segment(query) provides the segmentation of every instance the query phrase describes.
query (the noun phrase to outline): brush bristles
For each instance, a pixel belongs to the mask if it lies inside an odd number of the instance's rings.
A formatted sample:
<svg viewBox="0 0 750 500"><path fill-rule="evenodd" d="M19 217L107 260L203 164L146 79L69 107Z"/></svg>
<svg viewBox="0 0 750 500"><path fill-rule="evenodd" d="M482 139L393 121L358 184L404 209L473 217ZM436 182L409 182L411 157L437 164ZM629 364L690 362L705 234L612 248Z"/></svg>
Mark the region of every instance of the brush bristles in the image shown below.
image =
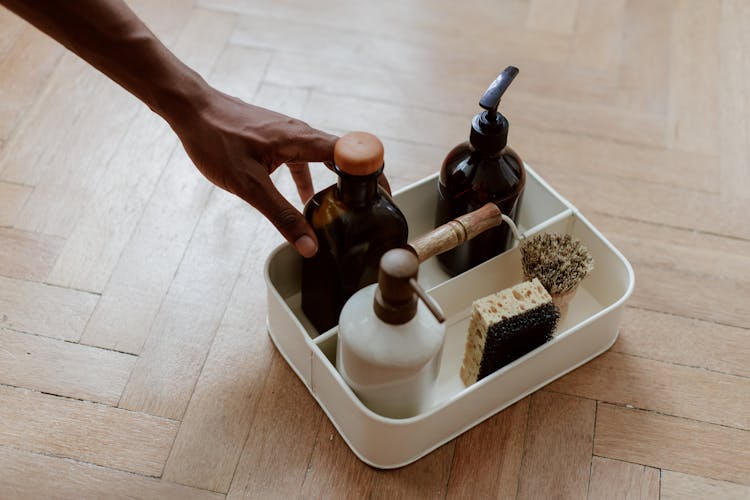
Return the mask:
<svg viewBox="0 0 750 500"><path fill-rule="evenodd" d="M539 233L523 241L520 248L522 256L522 266L528 279L538 278L550 294L557 295L567 292L575 288L593 269L593 259L587 248L577 239L568 234L550 233Z"/></svg>

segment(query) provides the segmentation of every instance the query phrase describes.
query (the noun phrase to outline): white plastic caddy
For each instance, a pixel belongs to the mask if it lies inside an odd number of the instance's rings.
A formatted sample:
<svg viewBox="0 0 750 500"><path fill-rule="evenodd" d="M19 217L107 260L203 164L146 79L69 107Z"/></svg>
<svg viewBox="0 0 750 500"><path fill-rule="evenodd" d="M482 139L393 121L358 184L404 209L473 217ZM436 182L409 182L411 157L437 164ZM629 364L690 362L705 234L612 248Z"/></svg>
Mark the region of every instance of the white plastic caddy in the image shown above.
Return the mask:
<svg viewBox="0 0 750 500"><path fill-rule="evenodd" d="M430 405L416 416L406 419L386 418L366 408L345 383L335 368L337 329L332 329L319 335L304 317L300 305L301 259L290 245L284 244L273 251L266 261L265 271L268 293L268 332L279 351L306 386L350 448L364 462L377 468L397 468L413 462L501 410L609 349L616 340L624 304L632 292L634 284L633 269L623 255L566 200L559 195L527 165L526 187L518 209L518 226L527 236L541 231L568 233L582 240L594 257L595 269L582 283L554 339L469 387L465 387L459 378L472 301L523 281L518 246L452 279L443 272L434 257L421 265L419 281L440 304L446 314L448 327L438 382ZM432 230L437 188L437 174L396 192L394 199L406 217L411 238Z"/></svg>

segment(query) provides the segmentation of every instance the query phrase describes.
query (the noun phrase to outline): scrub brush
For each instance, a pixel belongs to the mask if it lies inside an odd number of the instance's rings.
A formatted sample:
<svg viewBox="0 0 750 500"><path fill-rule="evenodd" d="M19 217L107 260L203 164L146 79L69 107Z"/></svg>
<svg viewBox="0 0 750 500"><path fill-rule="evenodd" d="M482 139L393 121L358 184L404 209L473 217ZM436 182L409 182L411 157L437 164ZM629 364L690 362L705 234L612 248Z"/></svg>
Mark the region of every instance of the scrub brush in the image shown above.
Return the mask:
<svg viewBox="0 0 750 500"><path fill-rule="evenodd" d="M587 248L577 239L568 234L552 233L538 233L530 237L523 239L520 246L524 274L527 279L537 278L550 294L554 303L558 307L561 317L565 315L581 281L593 270L593 259Z"/></svg>
<svg viewBox="0 0 750 500"><path fill-rule="evenodd" d="M507 216L493 203L488 203L481 208L457 218L412 241L408 246L422 262L433 256L451 249L487 230L500 224L504 221L508 224L516 239L520 241L520 246L524 276L527 281L537 277L550 294L555 305L559 308L561 317L565 315L581 281L593 270L593 259L587 248L577 239L567 234L553 233L539 233L528 238L519 232L513 221Z"/></svg>

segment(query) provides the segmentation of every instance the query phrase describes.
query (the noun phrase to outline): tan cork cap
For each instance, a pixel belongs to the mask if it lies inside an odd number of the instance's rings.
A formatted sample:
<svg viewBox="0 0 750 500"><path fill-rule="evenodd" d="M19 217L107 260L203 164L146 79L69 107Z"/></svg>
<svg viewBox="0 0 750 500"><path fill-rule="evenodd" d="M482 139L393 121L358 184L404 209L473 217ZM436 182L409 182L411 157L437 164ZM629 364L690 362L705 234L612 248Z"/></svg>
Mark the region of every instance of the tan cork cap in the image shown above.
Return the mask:
<svg viewBox="0 0 750 500"><path fill-rule="evenodd" d="M334 150L334 160L339 169L348 174L361 176L365 175L369 175L375 172L383 166L384 158L384 148L382 142L375 136L366 132L351 132L341 137L336 143Z"/></svg>

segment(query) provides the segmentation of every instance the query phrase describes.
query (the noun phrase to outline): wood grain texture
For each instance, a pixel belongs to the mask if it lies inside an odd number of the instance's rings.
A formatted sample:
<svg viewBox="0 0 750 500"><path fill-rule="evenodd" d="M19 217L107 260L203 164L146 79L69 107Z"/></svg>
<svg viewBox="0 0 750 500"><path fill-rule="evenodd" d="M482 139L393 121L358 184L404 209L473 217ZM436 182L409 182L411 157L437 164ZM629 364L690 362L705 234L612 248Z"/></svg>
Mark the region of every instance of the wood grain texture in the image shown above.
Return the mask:
<svg viewBox="0 0 750 500"><path fill-rule="evenodd" d="M193 230L208 198L210 187L180 147L171 154L160 178L147 175L147 179L158 180L151 194L138 192L135 199L119 197L112 202L117 214L124 209L127 217L125 224L138 223L130 236L127 230L117 234L114 242L112 238L97 239L101 252L95 253L94 273L90 273L87 261L73 247L70 254L72 262L60 262L57 280L66 281L80 278L98 288L108 275L101 304L97 308L83 338L84 343L135 353L139 353L147 337L159 307L169 287ZM184 36L177 40L175 49L182 53L198 68L207 71L221 52L234 21L233 16L200 10L191 13L183 32ZM78 244L85 244L87 234L98 225L96 217L91 223L94 227L83 226ZM138 178L129 172L121 174L126 183L130 185ZM138 220L126 214L130 208L143 211ZM169 129L159 122L149 122L165 133ZM172 146L160 144L160 150L169 155ZM156 170L165 157L156 157ZM112 258L119 256L116 265L111 269ZM127 167L128 159L124 156L122 167ZM124 149L122 154L127 156L130 150ZM139 189L142 185L135 183L134 188ZM167 142L176 141L172 135ZM203 41L196 48L196 40ZM151 189L146 181L146 192ZM128 235L127 244L121 246Z"/></svg>
<svg viewBox="0 0 750 500"><path fill-rule="evenodd" d="M701 498L719 498L727 500L740 500L750 498L750 486L724 481L719 481L702 477L666 470L662 471L661 486L661 498L664 500L674 500L690 498L700 499Z"/></svg>
<svg viewBox="0 0 750 500"><path fill-rule="evenodd" d="M719 59L715 57L719 48L719 26L721 15L721 3L716 1L680 0L672 16L669 65L669 98L667 136L668 145L673 148L694 152L711 154L717 152L719 143L718 129L718 86L716 82L720 64ZM695 71L694 63L696 59L703 61L700 71Z"/></svg>
<svg viewBox="0 0 750 500"><path fill-rule="evenodd" d="M126 354L94 348L73 343L0 329L0 384L32 389L46 393L114 405L118 402L135 362L135 357Z"/></svg>
<svg viewBox="0 0 750 500"><path fill-rule="evenodd" d="M661 145L666 145L665 131L667 126L666 117L668 97L670 49L668 42L674 8L673 0L627 0L622 15L622 28L619 52L621 56L621 62L618 68L618 83L617 102L620 108L632 109L665 117L663 124L665 128L656 136Z"/></svg>
<svg viewBox="0 0 750 500"><path fill-rule="evenodd" d="M26 26L20 33L18 37L0 61L0 93L3 97L0 103L0 141L6 141L15 129L25 113L36 101L37 97L41 94L63 53L63 48L31 26Z"/></svg>
<svg viewBox="0 0 750 500"><path fill-rule="evenodd" d="M749 333L746 329L721 325L711 322L640 309L626 308L619 336L612 350L651 359L659 360L686 366L700 367L713 371L750 378L750 366L747 362L750 357Z"/></svg>
<svg viewBox="0 0 750 500"><path fill-rule="evenodd" d="M99 297L89 293L21 280L0 277L0 326L11 329L65 340L78 341Z"/></svg>
<svg viewBox="0 0 750 500"><path fill-rule="evenodd" d="M446 498L459 499L471 497L509 499L517 496L529 414L530 398L525 398L477 427L468 431L456 440Z"/></svg>
<svg viewBox="0 0 750 500"><path fill-rule="evenodd" d="M2 258L0 262L0 275L27 281L43 281L49 273L65 241L61 238L39 233L31 233L17 229L0 227L0 248L2 248Z"/></svg>
<svg viewBox="0 0 750 500"><path fill-rule="evenodd" d="M62 398L22 389L0 386L0 421L4 422L0 429L0 445L50 455L68 458L150 476L159 476L177 430L178 423L170 420L83 401Z"/></svg>
<svg viewBox="0 0 750 500"><path fill-rule="evenodd" d="M744 484L750 484L750 470L746 467L750 456L750 432L687 419L662 415L657 413L625 408L599 402L597 412L597 423L594 447L594 455L627 461L675 471ZM638 436L634 440L628 436Z"/></svg>
<svg viewBox="0 0 750 500"><path fill-rule="evenodd" d="M109 281L102 294L102 299L84 333L82 343L134 353L140 353L160 305L164 298L182 258L193 231L209 197L211 187L196 170L182 150L176 150L169 162L150 201L147 205L136 230L123 251ZM113 318L125 318L124 322L113 321Z"/></svg>
<svg viewBox="0 0 750 500"><path fill-rule="evenodd" d="M167 124L93 69L5 9L0 8L0 467L0 497L11 497L272 498L514 498L518 497L743 498L748 497L748 380L750 376L750 230L748 225L750 124L750 3L741 0L546 0L368 2L362 0L126 0L165 44L216 88L339 135L357 128L378 134L385 145L386 174L395 189L437 172L449 148L466 139L479 96L507 64L522 69L499 108L510 122L509 144L553 187L572 202L633 264L637 284L624 312L619 338L611 351L404 468L389 472L367 468L355 457L265 335L263 265L269 250L284 240L258 212L212 188L192 164ZM274 171L273 182L298 210L304 208L287 168ZM333 173L315 163L310 170L318 191L336 181Z"/></svg>
<svg viewBox="0 0 750 500"><path fill-rule="evenodd" d="M49 85L28 111L8 142L3 148L0 158L0 179L35 186L42 179L50 164L50 159L60 148L63 140L83 110L82 104L105 78L72 53L66 52L50 78ZM42 143L46 147L39 147Z"/></svg>
<svg viewBox="0 0 750 500"><path fill-rule="evenodd" d="M322 498L326 497L337 498L351 497L356 498L366 498L371 496L375 483L375 470L359 460L352 460L353 454L336 430L328 418L323 418L319 427L300 493L303 498Z"/></svg>
<svg viewBox="0 0 750 500"><path fill-rule="evenodd" d="M449 442L416 462L395 470L377 471L370 498L387 500L394 499L400 499L407 500L415 498L426 499L441 499L446 498L446 489L448 480L451 474L451 458L454 452L454 442Z"/></svg>
<svg viewBox="0 0 750 500"><path fill-rule="evenodd" d="M544 391L540 391L531 396L522 464L518 485L517 498L539 498L555 496L580 498L585 496L589 482L591 453L594 437L594 424L596 405L594 401Z"/></svg>
<svg viewBox="0 0 750 500"><path fill-rule="evenodd" d="M750 35L746 27L750 21L750 6L741 0L722 1L720 14L719 51L723 55L719 58L718 121L719 148L722 153L720 160L720 177L723 196L728 199L738 198L747 201L750 197L747 187L750 183L750 174L746 165L746 153L750 146L750 96L746 84L746 76L750 70L750 62L746 56L750 45Z"/></svg>
<svg viewBox="0 0 750 500"><path fill-rule="evenodd" d="M154 190L165 164L179 142L165 120L146 109L140 109L106 168L106 175L98 186L84 214L67 240L65 247L48 280L55 284L100 292L104 289ZM176 41L175 52L186 54L185 61L200 71L207 71L214 62L216 55L223 47L222 30L211 26L219 21L228 22L225 18L216 19L193 16ZM223 51L224 55L215 62L216 67L212 73L211 82L221 88L234 81L221 73L237 67L244 68L233 75L254 91L260 81L268 54L236 50ZM196 40L203 41L195 51ZM203 35L207 32L213 33L212 38ZM238 92L237 97L246 97Z"/></svg>
<svg viewBox="0 0 750 500"><path fill-rule="evenodd" d="M239 199L223 191L214 190L155 320L152 328L120 402L121 407L181 420L210 346L226 307L244 257L254 232L247 223L249 207ZM211 297L210 302L203 299L207 296Z"/></svg>
<svg viewBox="0 0 750 500"><path fill-rule="evenodd" d="M564 34L572 34L574 30L577 14L578 0L531 0L529 6L529 10L526 23L526 27L532 30L550 32Z"/></svg>
<svg viewBox="0 0 750 500"><path fill-rule="evenodd" d="M750 429L750 414L746 397L750 392L750 379L712 372L700 368L688 367L613 352L606 353L551 384L548 389L567 394L655 411L664 414L688 418L746 430Z"/></svg>
<svg viewBox="0 0 750 500"><path fill-rule="evenodd" d="M227 492L258 407L270 364L272 346L265 330L265 289L258 286L258 277L262 272L263 261L256 256L266 254L283 241L281 236L272 232L272 225L258 213L241 210L245 213L247 230L252 232L244 262L185 414L171 454L165 469L165 477L183 483L223 492ZM261 87L252 100L261 106L274 101L284 113L300 115L308 94L287 89ZM274 173L275 183L283 194L293 200L296 193L293 180L283 168ZM224 68L228 73L231 61L238 62L235 58L248 54L249 49L231 47ZM256 92L252 85L238 89L241 97ZM209 441L202 439L208 432L214 437Z"/></svg>
<svg viewBox="0 0 750 500"><path fill-rule="evenodd" d="M6 9L2 9L0 12L0 57L6 57L8 52L23 31L26 26L25 22L10 11Z"/></svg>
<svg viewBox="0 0 750 500"><path fill-rule="evenodd" d="M269 369L270 356L273 347L265 330L265 290L257 284L261 262L251 256L246 262L237 282L188 406L165 470L165 478L181 483L227 493L258 405ZM277 244L274 240L256 238L248 248L249 255L265 254L272 250L268 243ZM254 220L258 233L270 230L270 222L257 220L259 215ZM209 442L202 438L208 433L213 436Z"/></svg>
<svg viewBox="0 0 750 500"><path fill-rule="evenodd" d="M286 364L282 357L274 349L266 382L235 473L227 498L231 499L248 498L264 499L274 496L282 498L298 496L306 477L310 460L319 430L325 417L303 384Z"/></svg>
<svg viewBox="0 0 750 500"><path fill-rule="evenodd" d="M20 500L32 498L91 498L130 499L134 498L159 500L163 499L216 500L223 498L221 494L194 489L165 481L101 467L86 463L43 455L0 446L0 463L3 473L0 477L0 490L6 500Z"/></svg>
<svg viewBox="0 0 750 500"><path fill-rule="evenodd" d="M660 498L660 471L655 468L593 456L592 461L591 476L587 498L592 500L601 499L622 499L643 500Z"/></svg>
<svg viewBox="0 0 750 500"><path fill-rule="evenodd" d="M25 185L5 182L0 182L0 226L8 227L12 225L16 218L18 213L26 202L34 187Z"/></svg>

